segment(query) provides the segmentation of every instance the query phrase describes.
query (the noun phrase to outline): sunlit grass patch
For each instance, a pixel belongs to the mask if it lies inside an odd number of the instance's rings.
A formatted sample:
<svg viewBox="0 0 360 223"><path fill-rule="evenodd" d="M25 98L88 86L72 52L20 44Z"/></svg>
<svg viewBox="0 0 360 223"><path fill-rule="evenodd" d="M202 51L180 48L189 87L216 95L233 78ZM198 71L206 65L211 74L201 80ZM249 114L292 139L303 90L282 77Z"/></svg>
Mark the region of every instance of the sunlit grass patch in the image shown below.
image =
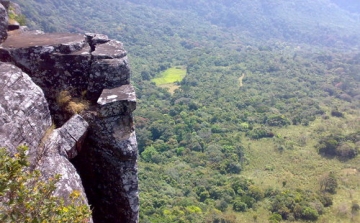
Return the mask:
<svg viewBox="0 0 360 223"><path fill-rule="evenodd" d="M151 80L153 82L158 86L166 84L170 84L176 82L180 82L186 75L186 69L185 69L181 67L173 67L166 70L159 75L159 77L157 77Z"/></svg>

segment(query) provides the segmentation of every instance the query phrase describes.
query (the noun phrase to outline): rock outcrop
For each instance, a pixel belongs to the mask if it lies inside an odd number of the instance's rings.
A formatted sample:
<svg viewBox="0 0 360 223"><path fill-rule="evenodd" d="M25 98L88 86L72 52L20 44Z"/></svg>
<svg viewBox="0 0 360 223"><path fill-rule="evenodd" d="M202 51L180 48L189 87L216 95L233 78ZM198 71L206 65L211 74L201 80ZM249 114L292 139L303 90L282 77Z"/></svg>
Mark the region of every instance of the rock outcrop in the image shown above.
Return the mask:
<svg viewBox="0 0 360 223"><path fill-rule="evenodd" d="M15 147L24 143L29 145L32 163L40 168L45 178L57 172L63 176L57 191L58 195L63 196L72 190L86 188L83 194L85 202L87 197L92 208L94 222L138 222L139 201L138 196L137 157L137 146L132 114L136 107L136 98L134 89L130 84L130 72L125 51L121 42L109 39L106 35L88 33L84 35L59 33L46 34L36 31L9 31L9 36L0 47L0 84L2 92L0 98L1 111L0 146L7 146L13 152ZM53 121L57 128L49 133Z"/></svg>
<svg viewBox="0 0 360 223"><path fill-rule="evenodd" d="M16 147L20 145L26 145L29 147L28 156L32 167L40 170L44 180L51 178L58 174L62 176L58 184L58 189L54 192L59 196L66 198L75 190L81 192L84 202L87 202L85 192L79 175L76 170L67 157L68 147L74 147L81 142L81 138L85 136L88 124L78 116L71 119L61 128L53 130L50 113L47 102L42 91L31 79L28 75L12 64L0 62L0 146L7 148L11 155L17 152ZM77 139L70 134L73 129L68 125L77 126Z"/></svg>
<svg viewBox="0 0 360 223"><path fill-rule="evenodd" d="M0 109L1 113L0 126L0 145L5 147L12 153L16 153L16 147L21 144L26 144L29 146L30 154L35 153L41 142L45 134L46 130L50 128L52 124L50 113L47 102L42 91L38 86L34 84L30 77L15 66L9 63L0 63L0 72L1 76L0 81Z"/></svg>

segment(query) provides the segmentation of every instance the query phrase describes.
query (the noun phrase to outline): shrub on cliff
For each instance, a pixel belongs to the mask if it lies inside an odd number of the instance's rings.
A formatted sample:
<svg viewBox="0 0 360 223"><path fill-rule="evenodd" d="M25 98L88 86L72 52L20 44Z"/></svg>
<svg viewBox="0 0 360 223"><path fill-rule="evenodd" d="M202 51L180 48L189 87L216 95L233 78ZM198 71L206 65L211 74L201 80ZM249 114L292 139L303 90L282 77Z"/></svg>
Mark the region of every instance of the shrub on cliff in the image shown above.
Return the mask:
<svg viewBox="0 0 360 223"><path fill-rule="evenodd" d="M22 14L16 14L15 10L13 6L10 6L8 11L8 15L10 20L14 20L18 22L21 26L25 26L26 24L26 17Z"/></svg>
<svg viewBox="0 0 360 223"><path fill-rule="evenodd" d="M0 222L77 222L79 223L88 222L91 214L89 207L81 203L80 195L78 191L74 191L69 198L70 203L66 204L63 198L52 196L56 188L56 184L59 180L61 176L56 176L46 181L41 180L40 172L36 170L32 171L29 167L26 157L27 146L20 146L17 153L12 157L9 156L4 148L0 148Z"/></svg>

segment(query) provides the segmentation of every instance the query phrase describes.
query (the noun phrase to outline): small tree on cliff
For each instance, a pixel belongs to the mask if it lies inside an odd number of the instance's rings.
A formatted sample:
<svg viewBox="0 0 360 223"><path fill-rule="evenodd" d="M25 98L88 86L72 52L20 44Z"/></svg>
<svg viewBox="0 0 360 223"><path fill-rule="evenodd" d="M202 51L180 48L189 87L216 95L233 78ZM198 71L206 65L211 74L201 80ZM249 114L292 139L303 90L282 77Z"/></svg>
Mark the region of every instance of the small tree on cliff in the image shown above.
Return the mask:
<svg viewBox="0 0 360 223"><path fill-rule="evenodd" d="M53 196L56 187L56 183L61 179L59 175L44 182L41 178L40 172L36 170L32 171L28 168L29 164L26 158L26 152L28 148L24 146L20 146L17 153L13 157L9 156L4 148L0 148L0 222L71 222L84 223L89 221L91 214L89 207L81 203L80 192L74 191L69 198L70 204L65 204L64 199Z"/></svg>

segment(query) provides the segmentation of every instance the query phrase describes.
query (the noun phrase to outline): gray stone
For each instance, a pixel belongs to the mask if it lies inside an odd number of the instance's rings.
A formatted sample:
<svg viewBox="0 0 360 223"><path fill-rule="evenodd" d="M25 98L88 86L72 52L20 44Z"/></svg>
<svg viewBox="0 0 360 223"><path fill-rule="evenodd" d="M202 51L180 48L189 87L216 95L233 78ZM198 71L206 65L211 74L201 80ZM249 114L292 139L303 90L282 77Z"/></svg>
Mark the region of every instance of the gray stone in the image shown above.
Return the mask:
<svg viewBox="0 0 360 223"><path fill-rule="evenodd" d="M0 3L1 4L5 7L6 10L8 10L11 3L10 2L10 1L5 0L1 0Z"/></svg>
<svg viewBox="0 0 360 223"><path fill-rule="evenodd" d="M7 37L8 20L7 12L5 8L1 3L0 5L0 45Z"/></svg>
<svg viewBox="0 0 360 223"><path fill-rule="evenodd" d="M61 137L60 147L59 149L59 153L63 155L69 159L76 157L81 150L87 131L89 125L81 116L76 114L69 120L58 130Z"/></svg>
<svg viewBox="0 0 360 223"><path fill-rule="evenodd" d="M104 89L97 103L101 105L99 109L99 116L104 117L109 117L119 115L127 114L131 114L136 108L136 98L134 88L130 85L124 85L122 86L117 88L111 89Z"/></svg>
<svg viewBox="0 0 360 223"><path fill-rule="evenodd" d="M94 118L90 124L91 128L85 145L86 149L75 158L73 162L79 171L85 186L90 203L99 208L94 208L93 217L95 222L121 222L134 223L138 222L139 203L138 190L137 165L137 145L135 133L133 127L133 119L129 116L112 116L114 117Z"/></svg>
<svg viewBox="0 0 360 223"><path fill-rule="evenodd" d="M130 84L130 70L127 60L126 52L121 42L110 40L105 35L95 34L78 35L74 34L45 34L34 32L13 32L0 48L0 60L13 63L29 74L34 82L44 91L51 115L56 125L61 128L54 131L46 142L40 162L41 166L47 166L56 172L56 166L61 167L59 171L63 174L74 170L67 166L61 166L60 161L69 158L80 174L86 194L93 209L94 222L123 222L134 223L138 222L139 206L137 168L137 145L133 122L132 113L136 107L136 98L134 89ZM77 116L63 109L57 100L58 93L65 90L69 92L73 99L89 100L89 108L83 111ZM76 180L72 182L66 180L59 185L59 194L67 194L66 188L79 186ZM22 138L22 134L16 131L18 137L13 137L14 141ZM2 108L5 112L7 108Z"/></svg>
<svg viewBox="0 0 360 223"><path fill-rule="evenodd" d="M90 45L95 47L97 44L101 44L109 42L111 40L108 37L108 36L102 34L90 33L85 33L85 35L87 39L87 41Z"/></svg>
<svg viewBox="0 0 360 223"><path fill-rule="evenodd" d="M61 174L61 178L57 185L55 195L63 197L67 199L71 193L75 190L81 193L84 203L88 203L81 179L74 166L70 163L69 158L74 158L81 149L81 146L86 135L88 126L87 122L79 115L75 115L60 128L53 130L45 140L43 144L39 148L41 155L37 162L37 169L40 169L42 174L45 179L52 177L57 174Z"/></svg>
<svg viewBox="0 0 360 223"><path fill-rule="evenodd" d="M93 53L91 54L97 59L107 59L122 58L126 56L127 54L127 52L123 49L123 45L121 42L113 40L112 40L100 45L97 45Z"/></svg>
<svg viewBox="0 0 360 223"><path fill-rule="evenodd" d="M12 153L16 153L16 147L21 144L25 144L29 146L30 154L35 154L47 129L51 128L51 118L47 103L42 90L36 85L32 81L28 75L12 64L0 62L0 109L1 113L0 120L0 145L5 146Z"/></svg>
<svg viewBox="0 0 360 223"><path fill-rule="evenodd" d="M83 201L87 204L87 200L81 180L75 168L61 152L63 150L64 144L71 148L77 148L83 139L86 132L87 124L81 117L75 116L65 125L62 128L53 130L50 113L47 102L41 89L33 83L30 77L12 64L0 62L0 146L6 148L10 154L16 154L18 145L27 145L29 148L28 155L31 166L41 171L43 180L47 180L57 174L61 174L61 180L57 183L56 195L61 196L67 199L74 189L78 191L82 194Z"/></svg>

